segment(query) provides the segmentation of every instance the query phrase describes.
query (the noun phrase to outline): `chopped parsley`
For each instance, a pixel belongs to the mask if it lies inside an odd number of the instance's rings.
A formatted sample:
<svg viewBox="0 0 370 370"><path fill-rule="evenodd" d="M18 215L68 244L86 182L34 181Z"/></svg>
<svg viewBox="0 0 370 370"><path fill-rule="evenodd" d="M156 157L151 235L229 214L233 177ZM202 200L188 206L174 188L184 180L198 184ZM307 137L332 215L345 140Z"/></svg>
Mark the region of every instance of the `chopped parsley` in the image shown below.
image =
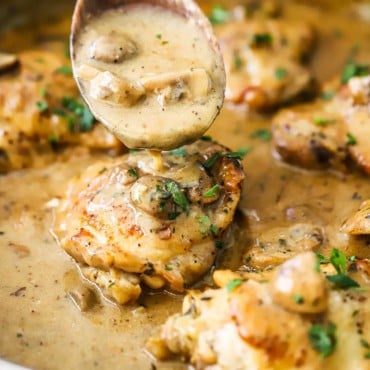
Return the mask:
<svg viewBox="0 0 370 370"><path fill-rule="evenodd" d="M243 280L241 279L235 279L233 280L226 285L226 290L229 292L231 292L236 288L243 283Z"/></svg>
<svg viewBox="0 0 370 370"><path fill-rule="evenodd" d="M36 105L38 109L40 112L44 112L48 110L49 108L48 103L45 101L40 101L36 102Z"/></svg>
<svg viewBox="0 0 370 370"><path fill-rule="evenodd" d="M347 133L346 138L347 136L347 142L346 144L350 146L353 146L357 144L357 140L351 133Z"/></svg>
<svg viewBox="0 0 370 370"><path fill-rule="evenodd" d="M294 294L292 298L294 302L298 304L302 304L304 303L304 299L303 299L302 295L298 294Z"/></svg>
<svg viewBox="0 0 370 370"><path fill-rule="evenodd" d="M275 78L278 80L280 80L284 78L287 74L287 70L283 68L279 68L275 70Z"/></svg>
<svg viewBox="0 0 370 370"><path fill-rule="evenodd" d="M70 97L63 97L62 101L62 105L64 109L68 111L69 115L65 112L59 115L66 116L68 117L69 124L69 128L71 132L86 132L91 130L93 126L94 121L95 121L94 117L88 107L81 103L75 99ZM60 110L60 113L64 111Z"/></svg>
<svg viewBox="0 0 370 370"><path fill-rule="evenodd" d="M57 143L58 145L59 140L59 137L57 135L53 134L52 136L51 134L48 138L48 140L49 144L53 147L54 145L55 147Z"/></svg>
<svg viewBox="0 0 370 370"><path fill-rule="evenodd" d="M219 231L219 229L216 225L212 224L211 224L209 228L210 232L214 234L217 234Z"/></svg>
<svg viewBox="0 0 370 370"><path fill-rule="evenodd" d="M167 192L169 192L173 200L173 202L185 211L187 211L188 210L189 204L188 200L186 196L183 192L180 187L176 182L169 180L165 182L165 188Z"/></svg>
<svg viewBox="0 0 370 370"><path fill-rule="evenodd" d="M349 80L353 77L360 77L368 75L370 72L370 67L369 65L357 64L355 62L351 61L350 62L346 64L343 70L342 75L341 82L344 84L348 83Z"/></svg>
<svg viewBox="0 0 370 370"><path fill-rule="evenodd" d="M329 91L326 91L322 92L321 97L321 99L325 100L329 100L331 99L335 96L335 92L333 91L327 90Z"/></svg>
<svg viewBox="0 0 370 370"><path fill-rule="evenodd" d="M218 190L220 189L220 185L216 184L208 190L203 194L203 197L208 198L212 198L216 195Z"/></svg>
<svg viewBox="0 0 370 370"><path fill-rule="evenodd" d="M224 245L222 241L218 240L216 240L214 244L217 249L219 249L223 248L223 244Z"/></svg>
<svg viewBox="0 0 370 370"><path fill-rule="evenodd" d="M45 88L41 88L39 91L40 96L44 98L46 97L47 93Z"/></svg>
<svg viewBox="0 0 370 370"><path fill-rule="evenodd" d="M165 270L168 271L172 271L173 270L172 266L168 265L165 265Z"/></svg>
<svg viewBox="0 0 370 370"><path fill-rule="evenodd" d="M346 257L344 253L339 250L335 248L331 251L330 261L334 267L338 274L341 273L346 273L347 268L346 265Z"/></svg>
<svg viewBox="0 0 370 370"><path fill-rule="evenodd" d="M355 288L359 288L360 286L358 283L347 275L343 273L339 273L336 275L331 275L326 277L328 281L329 281L334 284L336 288L341 289Z"/></svg>
<svg viewBox="0 0 370 370"><path fill-rule="evenodd" d="M328 259L321 254L320 253L316 253L316 255L318 259L320 264L328 264L330 261L330 259Z"/></svg>
<svg viewBox="0 0 370 370"><path fill-rule="evenodd" d="M229 17L229 13L224 7L220 5L217 5L213 7L209 16L209 19L212 25L218 25L223 23L227 21Z"/></svg>
<svg viewBox="0 0 370 370"><path fill-rule="evenodd" d="M241 160L251 151L251 147L244 147L239 149L235 152L230 152L225 155L225 157L238 159Z"/></svg>
<svg viewBox="0 0 370 370"><path fill-rule="evenodd" d="M201 137L201 140L206 141L212 141L212 137L209 135L205 135Z"/></svg>
<svg viewBox="0 0 370 370"><path fill-rule="evenodd" d="M313 122L318 126L320 126L324 127L329 125L337 123L336 122L336 120L332 119L328 119L321 117L313 117Z"/></svg>
<svg viewBox="0 0 370 370"><path fill-rule="evenodd" d="M156 38L160 40L162 39L162 34L156 34Z"/></svg>
<svg viewBox="0 0 370 370"><path fill-rule="evenodd" d="M203 166L207 169L208 169L212 168L220 157L221 157L221 153L220 152L216 152L208 159L203 163Z"/></svg>
<svg viewBox="0 0 370 370"><path fill-rule="evenodd" d="M257 33L253 35L252 38L251 42L252 46L259 46L257 47L264 46L269 46L272 44L273 38L271 34L269 33Z"/></svg>
<svg viewBox="0 0 370 370"><path fill-rule="evenodd" d="M70 66L64 66L60 67L56 69L56 73L65 75L70 76L74 75L73 74L72 69Z"/></svg>
<svg viewBox="0 0 370 370"><path fill-rule="evenodd" d="M99 172L99 174L102 174L107 171L107 167L103 167Z"/></svg>
<svg viewBox="0 0 370 370"><path fill-rule="evenodd" d="M233 60L234 64L234 69L236 70L240 70L243 65L243 60L241 58L239 53L235 51Z"/></svg>
<svg viewBox="0 0 370 370"><path fill-rule="evenodd" d="M201 215L198 220L200 224L199 232L203 234L208 234L209 227L210 223L210 219L208 215Z"/></svg>
<svg viewBox="0 0 370 370"><path fill-rule="evenodd" d="M183 148L179 148L177 149L176 149L169 151L170 156L171 155L185 157L187 153L185 149Z"/></svg>
<svg viewBox="0 0 370 370"><path fill-rule="evenodd" d="M255 131L249 136L254 139L257 138L261 139L263 141L268 141L271 139L272 135L270 131L266 129L259 129Z"/></svg>
<svg viewBox="0 0 370 370"><path fill-rule="evenodd" d="M128 173L131 177L138 178L138 175L136 169L132 168L131 167L128 171Z"/></svg>
<svg viewBox="0 0 370 370"><path fill-rule="evenodd" d="M179 217L181 213L179 212L169 212L168 215L168 219L171 221L175 220Z"/></svg>
<svg viewBox="0 0 370 370"><path fill-rule="evenodd" d="M323 358L330 356L333 353L336 346L337 339L336 336L336 325L332 323L329 323L326 329L322 324L316 324L312 325L308 332L309 340L313 348L320 353Z"/></svg>

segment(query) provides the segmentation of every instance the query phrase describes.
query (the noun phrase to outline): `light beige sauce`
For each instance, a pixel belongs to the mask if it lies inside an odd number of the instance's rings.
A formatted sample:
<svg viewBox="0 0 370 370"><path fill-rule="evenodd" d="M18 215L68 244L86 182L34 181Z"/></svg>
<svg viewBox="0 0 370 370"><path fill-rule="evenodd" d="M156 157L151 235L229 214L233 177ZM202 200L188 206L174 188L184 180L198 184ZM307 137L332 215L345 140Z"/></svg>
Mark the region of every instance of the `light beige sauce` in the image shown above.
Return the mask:
<svg viewBox="0 0 370 370"><path fill-rule="evenodd" d="M209 44L206 36L193 20L188 20L174 12L163 8L141 4L108 11L91 20L78 37L75 47L76 59L74 68L91 109L128 147L135 148L172 149L200 137L212 123L222 105L224 86L224 73L222 63Z"/></svg>
<svg viewBox="0 0 370 370"><path fill-rule="evenodd" d="M143 351L144 343L153 331L171 314L180 309L181 297L162 294L144 297L145 310L135 306L121 308L103 302L90 312L81 313L66 294L77 279L74 262L56 245L49 232L52 222L52 211L44 206L53 198L62 194L64 186L70 177L95 162L98 158L76 156L66 163L59 163L40 170L27 170L0 177L0 333L0 356L36 369L126 369L149 370L153 361ZM359 173L344 176L327 173L304 172L287 166L274 159L271 154L271 144L249 137L258 128L269 127L270 118L248 117L243 109L225 106L209 133L217 140L234 149L248 145L252 145L252 151L244 160L247 177L239 214L231 231L233 237L228 249L219 262L220 266L240 267L240 255L253 245L261 232L276 227L295 224L287 220L287 210L295 208L297 217L295 222L313 219L325 230L326 240L321 252L325 253L333 247L342 247L350 254L365 257L369 254L365 239L349 238L339 231L340 224L360 205L361 201L370 197L369 178ZM289 10L290 17L310 19L324 36L318 47L312 65L316 75L324 79L339 73L353 44L365 45L368 39L369 25L353 19L353 12L331 9L322 11L307 5L293 5ZM4 35L4 44L22 49L32 46L27 36L25 45L21 43L24 33ZM157 369L185 368L181 365L166 364L158 365ZM370 60L369 52L362 46L360 50L363 60ZM60 32L67 36L68 30L55 28L55 33ZM339 29L343 34L338 40L333 32ZM40 46L38 41L33 47Z"/></svg>

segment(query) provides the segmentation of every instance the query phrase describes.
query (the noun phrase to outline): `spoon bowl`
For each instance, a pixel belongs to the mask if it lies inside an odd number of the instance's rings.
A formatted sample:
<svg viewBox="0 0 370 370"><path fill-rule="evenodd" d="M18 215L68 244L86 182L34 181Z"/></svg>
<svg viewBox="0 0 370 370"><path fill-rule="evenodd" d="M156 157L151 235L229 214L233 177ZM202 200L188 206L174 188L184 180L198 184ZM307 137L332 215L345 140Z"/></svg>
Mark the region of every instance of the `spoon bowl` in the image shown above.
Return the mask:
<svg viewBox="0 0 370 370"><path fill-rule="evenodd" d="M131 148L143 148L163 150L169 150L191 142L201 137L210 126L220 111L223 101L226 81L224 65L218 42L208 19L193 0L77 0L72 20L70 43L73 74L83 98L96 118L101 122L127 146ZM165 64L170 66L172 70L163 70L157 75L151 71L147 75L138 77L135 81L128 79L129 86L138 86L136 99L139 103L124 107L117 105L113 106L110 102L102 102L92 98L90 92L88 83L81 78L79 56L83 47L81 40L87 27L93 28L93 21L105 13L114 11L116 15L121 11L142 5L146 8L150 6L168 11L184 19L202 35L211 53L211 57L207 61L207 65L212 65L212 71L217 71L217 75L210 73L208 91L213 93L208 111L204 108L207 101L207 95L195 101L179 101L177 105L159 106L162 102L160 95L166 83L174 85L182 81L196 98L204 91L196 85L206 78L203 70L209 71L201 66L189 64L188 68L184 69L185 62L181 61L181 71L174 70L169 61L164 59ZM149 104L148 99L141 97L141 90L160 94L154 97L159 104L151 104L155 107L147 114L151 119L139 121L145 114L145 110ZM175 42L165 46L165 40L158 44L158 54L171 52L170 47L182 47ZM126 78L125 71L129 71L130 64L124 64L116 75L120 78ZM186 120L184 112L194 112L199 109L197 116ZM183 61L187 60L190 55L183 55ZM96 63L92 59L91 63L96 67ZM98 30L95 38L100 35ZM112 65L114 70L118 65ZM90 68L87 73L92 73Z"/></svg>

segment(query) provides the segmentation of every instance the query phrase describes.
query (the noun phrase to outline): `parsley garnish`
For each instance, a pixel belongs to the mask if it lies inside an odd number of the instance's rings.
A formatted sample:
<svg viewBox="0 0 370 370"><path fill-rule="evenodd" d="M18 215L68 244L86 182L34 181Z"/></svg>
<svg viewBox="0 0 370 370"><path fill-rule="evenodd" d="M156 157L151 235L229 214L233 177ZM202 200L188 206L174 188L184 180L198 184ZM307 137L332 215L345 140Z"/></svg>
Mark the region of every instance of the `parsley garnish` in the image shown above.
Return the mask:
<svg viewBox="0 0 370 370"><path fill-rule="evenodd" d="M217 25L221 24L228 20L229 16L229 12L223 7L219 5L217 5L213 7L209 16L209 19L212 25Z"/></svg>
<svg viewBox="0 0 370 370"><path fill-rule="evenodd" d="M333 124L335 124L336 120L332 119L328 119L320 117L315 117L314 116L313 121L317 126L322 126L324 127Z"/></svg>
<svg viewBox="0 0 370 370"><path fill-rule="evenodd" d="M220 189L220 185L216 184L202 195L204 196L202 197L209 198L213 198L216 194L219 189Z"/></svg>
<svg viewBox="0 0 370 370"><path fill-rule="evenodd" d="M234 64L234 69L236 70L240 70L243 65L243 62L239 54L240 53L235 52L234 55L234 60L233 58Z"/></svg>
<svg viewBox="0 0 370 370"><path fill-rule="evenodd" d="M212 141L212 137L209 135L205 135L201 137L201 140L206 141Z"/></svg>
<svg viewBox="0 0 370 370"><path fill-rule="evenodd" d="M221 154L220 152L216 152L208 159L203 163L203 166L207 169L209 169L213 167L219 158L220 158Z"/></svg>
<svg viewBox="0 0 370 370"><path fill-rule="evenodd" d="M223 242L219 240L216 240L214 244L215 244L215 247L219 249L223 248Z"/></svg>
<svg viewBox="0 0 370 370"><path fill-rule="evenodd" d="M71 132L86 132L91 130L94 122L95 121L94 117L88 107L83 104L79 103L76 99L69 97L63 97L62 104L65 109L72 114L68 116L69 124L69 128ZM67 116L67 114L64 115Z"/></svg>
<svg viewBox="0 0 370 370"><path fill-rule="evenodd" d="M314 349L320 353L323 358L330 356L333 352L336 346L337 339L336 338L336 325L330 322L326 328L320 324L312 325L308 332L309 339L311 344Z"/></svg>
<svg viewBox="0 0 370 370"><path fill-rule="evenodd" d="M39 92L40 96L44 98L46 97L47 93L45 88L41 88Z"/></svg>
<svg viewBox="0 0 370 370"><path fill-rule="evenodd" d="M236 288L243 283L243 280L241 279L235 279L233 280L226 285L226 290L229 292L231 292Z"/></svg>
<svg viewBox="0 0 370 370"><path fill-rule="evenodd" d="M358 283L347 275L342 273L340 273L336 275L331 275L326 277L328 281L329 281L334 284L336 288L342 289L355 288L359 288L360 286Z"/></svg>
<svg viewBox="0 0 370 370"><path fill-rule="evenodd" d="M302 295L298 294L294 294L292 298L294 302L298 304L302 304L304 303L304 299L303 299Z"/></svg>
<svg viewBox="0 0 370 370"><path fill-rule="evenodd" d="M176 182L170 180L165 182L165 188L170 194L172 198L174 203L180 207L185 211L187 211L189 206L189 204L188 200L186 196L182 191L180 187Z"/></svg>
<svg viewBox="0 0 370 370"><path fill-rule="evenodd" d="M180 148L176 149L169 151L170 156L171 155L180 156L184 157L187 154L185 149L183 148Z"/></svg>
<svg viewBox="0 0 370 370"><path fill-rule="evenodd" d="M350 146L352 146L357 144L357 140L351 133L347 133L347 142L346 144Z"/></svg>
<svg viewBox="0 0 370 370"><path fill-rule="evenodd" d="M128 171L128 173L131 177L138 178L138 176L137 172L134 168L130 168Z"/></svg>
<svg viewBox="0 0 370 370"><path fill-rule="evenodd" d="M331 251L330 261L339 275L341 273L346 273L347 268L346 265L346 257L344 253L339 250L335 248Z"/></svg>
<svg viewBox="0 0 370 370"><path fill-rule="evenodd" d="M44 112L48 110L49 108L48 103L45 101L40 101L36 102L36 105L38 109L40 112Z"/></svg>
<svg viewBox="0 0 370 370"><path fill-rule="evenodd" d="M330 261L330 259L325 258L322 254L318 253L316 253L316 255L318 259L320 264L328 264Z"/></svg>
<svg viewBox="0 0 370 370"><path fill-rule="evenodd" d="M343 84L345 84L353 77L359 77L368 75L370 71L370 67L369 65L365 65L357 64L352 61L350 61L344 68L342 74L342 78L341 80Z"/></svg>
<svg viewBox="0 0 370 370"><path fill-rule="evenodd" d="M322 91L321 98L324 100L328 100L332 99L335 95L335 92L333 91L324 91L323 93Z"/></svg>
<svg viewBox="0 0 370 370"><path fill-rule="evenodd" d="M217 234L219 230L219 229L216 225L212 224L211 224L209 228L210 232L214 234Z"/></svg>
<svg viewBox="0 0 370 370"><path fill-rule="evenodd" d="M160 40L162 39L162 34L156 34L156 38Z"/></svg>
<svg viewBox="0 0 370 370"><path fill-rule="evenodd" d="M102 174L107 171L107 167L103 167L99 172L99 174Z"/></svg>
<svg viewBox="0 0 370 370"><path fill-rule="evenodd" d="M239 149L235 152L230 152L225 155L225 157L238 159L241 160L243 159L246 154L247 154L251 151L251 147L244 147Z"/></svg>
<svg viewBox="0 0 370 370"><path fill-rule="evenodd" d="M63 66L56 69L56 73L62 74L64 75L71 76L73 75L72 68L69 66Z"/></svg>
<svg viewBox="0 0 370 370"><path fill-rule="evenodd" d="M283 79L286 75L287 74L287 70L283 68L277 68L279 69L275 70L275 77L278 81L279 80Z"/></svg>
<svg viewBox="0 0 370 370"><path fill-rule="evenodd" d="M252 138L258 138L262 140L263 141L268 141L271 139L272 135L270 131L266 129L259 129L255 131L249 136Z"/></svg>
<svg viewBox="0 0 370 370"><path fill-rule="evenodd" d="M165 265L165 270L168 271L172 271L173 270L172 266L168 265Z"/></svg>
<svg viewBox="0 0 370 370"><path fill-rule="evenodd" d="M252 45L255 46L270 46L273 40L273 38L271 34L269 33L257 33L252 36Z"/></svg>

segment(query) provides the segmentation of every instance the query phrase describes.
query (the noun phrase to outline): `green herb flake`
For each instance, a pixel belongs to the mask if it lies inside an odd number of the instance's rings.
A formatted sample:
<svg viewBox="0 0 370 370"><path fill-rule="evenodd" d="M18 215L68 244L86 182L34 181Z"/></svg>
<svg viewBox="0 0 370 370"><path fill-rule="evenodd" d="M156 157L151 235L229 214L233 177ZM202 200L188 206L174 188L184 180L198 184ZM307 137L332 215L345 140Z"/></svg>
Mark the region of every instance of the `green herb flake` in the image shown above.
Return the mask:
<svg viewBox="0 0 370 370"><path fill-rule="evenodd" d="M243 280L241 279L235 279L233 280L226 285L226 289L229 293L236 289L237 287L243 283Z"/></svg>
<svg viewBox="0 0 370 370"><path fill-rule="evenodd" d="M234 69L238 71L239 70L242 68L243 64L243 60L241 58L239 53L235 51L233 60L234 64Z"/></svg>
<svg viewBox="0 0 370 370"><path fill-rule="evenodd" d="M339 250L335 248L334 248L331 253L330 257L330 261L334 267L338 274L343 273L343 274L346 273L347 269L346 262L346 257L344 253Z"/></svg>
<svg viewBox="0 0 370 370"><path fill-rule="evenodd" d="M36 105L38 109L40 112L44 112L48 110L49 108L48 103L45 101L40 101L36 102Z"/></svg>
<svg viewBox="0 0 370 370"><path fill-rule="evenodd" d="M171 155L185 157L187 153L185 149L183 148L179 148L177 149L176 149L169 151L170 156Z"/></svg>
<svg viewBox="0 0 370 370"><path fill-rule="evenodd" d="M365 348L366 349L370 349L370 345L368 341L367 341L363 338L360 339L361 346Z"/></svg>
<svg viewBox="0 0 370 370"><path fill-rule="evenodd" d="M222 241L218 240L216 240L214 244L217 249L222 249L224 245L224 243Z"/></svg>
<svg viewBox="0 0 370 370"><path fill-rule="evenodd" d="M165 182L165 188L170 194L175 204L182 208L185 212L186 211L188 210L189 204L188 200L186 196L182 191L180 187L176 182L170 180Z"/></svg>
<svg viewBox="0 0 370 370"><path fill-rule="evenodd" d="M39 91L40 96L44 98L46 97L47 93L45 88L41 88Z"/></svg>
<svg viewBox="0 0 370 370"><path fill-rule="evenodd" d="M357 140L351 133L347 133L346 138L347 136L347 143L345 143L349 146L353 146L357 144Z"/></svg>
<svg viewBox="0 0 370 370"><path fill-rule="evenodd" d="M172 271L173 270L172 266L168 265L165 265L165 270L168 271Z"/></svg>
<svg viewBox="0 0 370 370"><path fill-rule="evenodd" d="M110 288L114 286L115 284L115 282L111 282L108 286L108 288Z"/></svg>
<svg viewBox="0 0 370 370"><path fill-rule="evenodd" d="M52 146L56 146L54 145L58 144L59 140L59 137L55 134L51 135L48 138L49 145L50 143Z"/></svg>
<svg viewBox="0 0 370 370"><path fill-rule="evenodd" d="M332 119L328 119L321 117L313 117L313 121L317 126L321 126L323 127L337 123L336 122L336 120Z"/></svg>
<svg viewBox="0 0 370 370"><path fill-rule="evenodd" d="M57 68L55 72L59 74L61 74L69 76L73 76L72 68L69 66L63 66L58 68Z"/></svg>
<svg viewBox="0 0 370 370"><path fill-rule="evenodd" d="M217 192L220 188L220 185L216 184L203 194L203 197L206 198L214 198L212 197L216 196Z"/></svg>
<svg viewBox="0 0 370 370"><path fill-rule="evenodd" d="M323 358L330 356L334 352L336 345L337 340L336 337L336 325L332 323L329 323L326 329L322 324L316 324L312 325L308 332L308 336L313 349L320 353Z"/></svg>
<svg viewBox="0 0 370 370"><path fill-rule="evenodd" d="M209 135L205 135L201 137L201 140L206 141L212 141L212 137Z"/></svg>
<svg viewBox="0 0 370 370"><path fill-rule="evenodd" d="M107 167L103 167L99 172L99 174L102 174L107 171Z"/></svg>
<svg viewBox="0 0 370 370"><path fill-rule="evenodd" d="M242 160L245 156L246 155L251 151L251 147L244 147L239 149L235 152L230 152L225 155L225 157L237 159Z"/></svg>
<svg viewBox="0 0 370 370"><path fill-rule="evenodd" d="M211 224L209 228L210 232L214 234L217 234L219 231L219 229L216 225L212 224Z"/></svg>
<svg viewBox="0 0 370 370"><path fill-rule="evenodd" d="M354 255L353 255L349 257L348 256L348 261L351 262L355 262L357 259L358 258Z"/></svg>
<svg viewBox="0 0 370 370"><path fill-rule="evenodd" d="M272 44L273 40L273 38L271 34L269 33L257 33L253 35L252 38L251 42L252 46L269 46Z"/></svg>
<svg viewBox="0 0 370 370"><path fill-rule="evenodd" d="M216 152L208 159L203 163L203 166L207 169L211 169L215 164L221 156L221 154L220 152Z"/></svg>
<svg viewBox="0 0 370 370"><path fill-rule="evenodd" d="M138 178L138 175L136 169L132 168L131 167L128 171L128 173L131 177L136 178Z"/></svg>
<svg viewBox="0 0 370 370"><path fill-rule="evenodd" d="M170 42L166 41L163 41L162 40L161 45L166 45Z"/></svg>
<svg viewBox="0 0 370 370"><path fill-rule="evenodd" d="M299 294L294 294L292 298L295 303L299 304L303 304L304 302L303 296Z"/></svg>
<svg viewBox="0 0 370 370"><path fill-rule="evenodd" d="M245 259L245 263L248 264L251 262L252 258L252 256L249 256Z"/></svg>
<svg viewBox="0 0 370 370"><path fill-rule="evenodd" d="M330 259L328 259L321 254L320 253L316 253L316 255L320 264L326 264L330 263Z"/></svg>
<svg viewBox="0 0 370 370"><path fill-rule="evenodd" d="M347 275L343 273L339 273L336 275L332 275L326 276L327 280L334 284L336 288L340 289L359 288L360 286L358 283Z"/></svg>
<svg viewBox="0 0 370 370"><path fill-rule="evenodd" d="M256 138L263 140L261 141L267 141L271 140L272 136L271 132L269 130L265 129L259 129L255 131L249 136L253 139L257 139Z"/></svg>
<svg viewBox="0 0 370 370"><path fill-rule="evenodd" d="M330 100L335 96L335 92L333 91L327 90L329 91L326 91L322 92L321 97L321 99L326 100Z"/></svg>
<svg viewBox="0 0 370 370"><path fill-rule="evenodd" d="M275 78L278 80L282 80L287 74L287 70L283 68L279 68L275 70Z"/></svg>
<svg viewBox="0 0 370 370"><path fill-rule="evenodd" d="M370 67L369 65L365 65L357 64L352 61L350 61L350 62L346 64L343 70L341 80L342 84L346 84L353 77L362 77L368 75L370 71Z"/></svg>
<svg viewBox="0 0 370 370"><path fill-rule="evenodd" d="M162 34L156 34L156 38L160 40L162 39Z"/></svg>
<svg viewBox="0 0 370 370"><path fill-rule="evenodd" d="M175 220L179 217L181 213L179 212L169 212L168 215L168 219L171 221Z"/></svg>
<svg viewBox="0 0 370 370"><path fill-rule="evenodd" d="M209 16L209 19L212 25L217 25L225 23L228 20L229 16L229 12L223 7L219 5L217 5L213 7Z"/></svg>

